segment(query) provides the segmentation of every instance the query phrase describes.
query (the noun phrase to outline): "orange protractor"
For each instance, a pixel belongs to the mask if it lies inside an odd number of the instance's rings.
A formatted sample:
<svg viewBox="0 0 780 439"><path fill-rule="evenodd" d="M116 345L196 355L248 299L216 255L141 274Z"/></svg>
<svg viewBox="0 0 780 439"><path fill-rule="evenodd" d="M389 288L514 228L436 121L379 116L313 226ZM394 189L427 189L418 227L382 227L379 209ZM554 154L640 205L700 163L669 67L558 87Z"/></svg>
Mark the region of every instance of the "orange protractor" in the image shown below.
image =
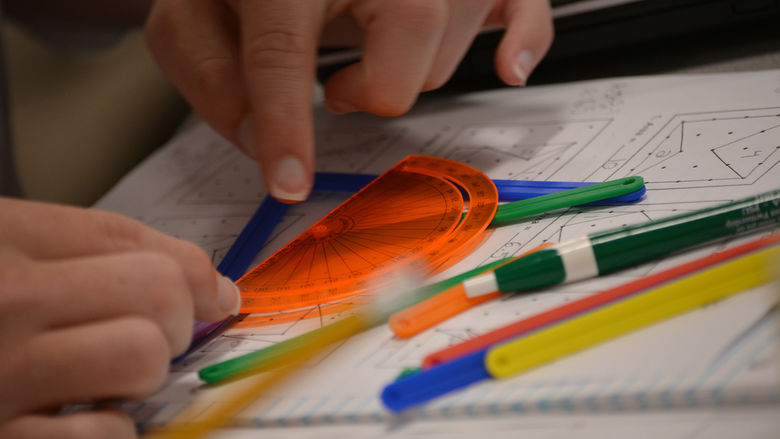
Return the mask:
<svg viewBox="0 0 780 439"><path fill-rule="evenodd" d="M368 185L237 281L242 293L242 313L286 311L348 298L388 281L402 267L425 273L429 272L479 237L494 215L498 201L497 191L491 180L481 172L464 164L445 159L421 156L409 156ZM469 195L469 207L466 217L460 220L465 203L460 188Z"/></svg>

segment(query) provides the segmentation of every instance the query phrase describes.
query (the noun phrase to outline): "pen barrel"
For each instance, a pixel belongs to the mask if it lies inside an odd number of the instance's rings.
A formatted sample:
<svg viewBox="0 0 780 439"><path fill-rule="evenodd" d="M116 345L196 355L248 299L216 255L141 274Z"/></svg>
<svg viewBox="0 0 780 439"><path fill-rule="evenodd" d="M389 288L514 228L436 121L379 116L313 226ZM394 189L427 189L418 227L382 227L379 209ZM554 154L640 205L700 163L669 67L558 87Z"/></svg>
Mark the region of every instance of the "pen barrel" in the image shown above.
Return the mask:
<svg viewBox="0 0 780 439"><path fill-rule="evenodd" d="M550 248L540 250L523 257L512 263L495 269L494 273L499 292L527 291L538 289L561 283L566 280L566 274L561 257L556 249Z"/></svg>
<svg viewBox="0 0 780 439"><path fill-rule="evenodd" d="M780 189L761 195L703 210L611 231L589 235L599 274L603 274L621 269L667 255L674 252L721 238L734 236L770 227L780 223Z"/></svg>

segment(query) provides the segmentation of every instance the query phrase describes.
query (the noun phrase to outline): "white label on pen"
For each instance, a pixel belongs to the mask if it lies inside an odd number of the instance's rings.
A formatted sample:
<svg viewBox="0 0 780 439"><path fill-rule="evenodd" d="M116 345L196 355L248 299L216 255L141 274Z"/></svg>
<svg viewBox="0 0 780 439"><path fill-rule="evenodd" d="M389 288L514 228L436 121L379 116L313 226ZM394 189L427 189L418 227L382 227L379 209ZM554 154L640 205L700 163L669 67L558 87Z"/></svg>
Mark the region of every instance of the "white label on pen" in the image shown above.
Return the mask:
<svg viewBox="0 0 780 439"><path fill-rule="evenodd" d="M499 291L498 290L498 285L496 279L495 274L491 272L465 280L463 283L464 292L467 297L472 298Z"/></svg>
<svg viewBox="0 0 780 439"><path fill-rule="evenodd" d="M594 277L598 275L598 267L589 237L583 236L560 244L555 247L562 261L565 271L565 282L569 282Z"/></svg>

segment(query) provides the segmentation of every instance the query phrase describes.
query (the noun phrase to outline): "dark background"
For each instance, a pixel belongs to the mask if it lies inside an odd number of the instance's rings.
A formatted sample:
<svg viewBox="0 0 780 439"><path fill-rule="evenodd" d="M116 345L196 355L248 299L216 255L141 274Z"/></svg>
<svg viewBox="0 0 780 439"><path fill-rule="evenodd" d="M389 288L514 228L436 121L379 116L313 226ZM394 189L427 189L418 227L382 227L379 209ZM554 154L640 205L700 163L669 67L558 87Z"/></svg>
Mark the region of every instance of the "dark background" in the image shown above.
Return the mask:
<svg viewBox="0 0 780 439"><path fill-rule="evenodd" d="M688 71L729 71L768 68L780 68L780 0L643 0L613 7L555 19L555 40L548 54L529 78L528 85L556 83L605 77L638 75ZM472 47L452 78L443 88L432 93L449 93L494 88L504 86L496 77L493 65L494 52L503 32L498 31L478 36ZM319 76L323 81L343 64L320 69ZM587 0L552 0L553 8Z"/></svg>

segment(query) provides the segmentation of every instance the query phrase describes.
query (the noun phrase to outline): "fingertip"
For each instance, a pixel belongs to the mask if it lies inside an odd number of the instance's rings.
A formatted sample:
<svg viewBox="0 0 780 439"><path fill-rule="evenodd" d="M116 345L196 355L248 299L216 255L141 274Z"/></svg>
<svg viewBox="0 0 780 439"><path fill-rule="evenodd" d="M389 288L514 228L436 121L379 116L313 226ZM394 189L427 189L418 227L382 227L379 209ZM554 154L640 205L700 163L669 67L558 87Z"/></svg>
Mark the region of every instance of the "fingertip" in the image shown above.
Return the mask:
<svg viewBox="0 0 780 439"><path fill-rule="evenodd" d="M269 171L266 178L269 192L275 199L285 203L297 203L305 200L311 191L312 185L310 176L302 160L294 155L288 155L277 159L266 166Z"/></svg>
<svg viewBox="0 0 780 439"><path fill-rule="evenodd" d="M506 29L497 51L495 62L497 72L502 81L509 85L519 86L527 83L529 77L551 46L554 36L553 24L549 4L546 0L522 1L508 1L505 6Z"/></svg>
<svg viewBox="0 0 780 439"><path fill-rule="evenodd" d="M354 105L346 101L337 99L327 99L324 103L325 108L334 114L340 115L358 111L360 110Z"/></svg>
<svg viewBox="0 0 780 439"><path fill-rule="evenodd" d="M219 305L223 313L233 316L238 315L241 307L241 294L239 288L228 278L219 274L217 277L218 299Z"/></svg>
<svg viewBox="0 0 780 439"><path fill-rule="evenodd" d="M325 85L325 107L334 114L344 114L359 111L385 117L395 117L406 113L412 108L416 101L420 87L393 83L396 78L379 78L369 79L368 68L365 62L361 61L341 69L330 78Z"/></svg>
<svg viewBox="0 0 780 439"><path fill-rule="evenodd" d="M535 58L530 50L521 50L514 58L510 65L511 69L510 74L504 74L502 78L506 84L514 86L523 86L527 83L528 79L536 64Z"/></svg>
<svg viewBox="0 0 780 439"><path fill-rule="evenodd" d="M278 158L264 154L261 160L258 160L256 136L254 121L251 115L245 115L238 129L239 148L248 156L259 163L266 181L266 185L271 195L279 201L286 203L296 203L305 200L311 191L312 184L309 172L301 159L294 155L288 155Z"/></svg>

